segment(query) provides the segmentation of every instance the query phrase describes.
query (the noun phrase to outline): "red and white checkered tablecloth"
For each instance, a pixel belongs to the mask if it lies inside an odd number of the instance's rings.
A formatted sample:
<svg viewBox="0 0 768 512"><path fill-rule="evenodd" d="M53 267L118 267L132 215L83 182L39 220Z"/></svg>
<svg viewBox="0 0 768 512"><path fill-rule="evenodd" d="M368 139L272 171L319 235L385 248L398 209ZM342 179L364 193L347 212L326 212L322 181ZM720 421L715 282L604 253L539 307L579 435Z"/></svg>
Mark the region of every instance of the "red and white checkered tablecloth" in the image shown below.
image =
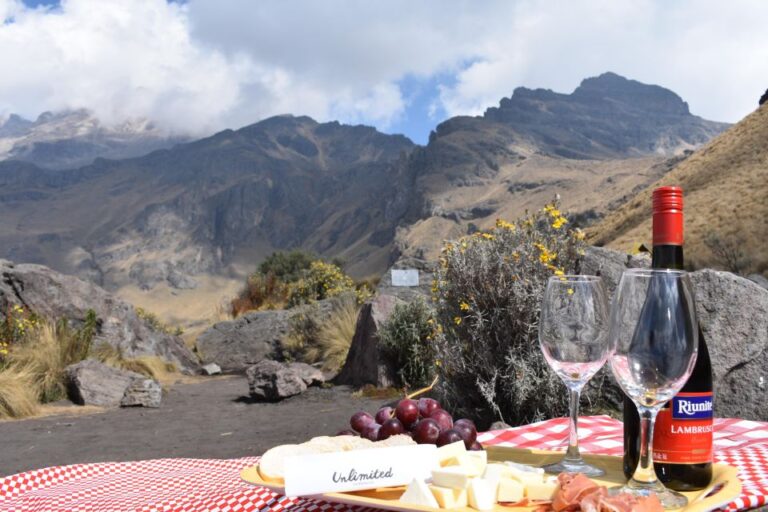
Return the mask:
<svg viewBox="0 0 768 512"><path fill-rule="evenodd" d="M183 459L164 459L136 462L83 464L34 470L0 479L0 511L29 512L80 511L116 512L131 511L215 512L280 511L291 508L291 512L360 512L360 508L314 500L288 498L263 488L250 485L240 480L239 471L258 462L257 456L227 460ZM748 509L768 503L768 424L734 419L718 419L716 423L716 459L739 468L744 490L741 497L729 506L728 510ZM479 438L486 445L504 445L545 449L558 449L566 446L567 420L560 418L513 429L483 433ZM580 418L581 446L584 452L620 454L622 445L621 423L606 416Z"/></svg>

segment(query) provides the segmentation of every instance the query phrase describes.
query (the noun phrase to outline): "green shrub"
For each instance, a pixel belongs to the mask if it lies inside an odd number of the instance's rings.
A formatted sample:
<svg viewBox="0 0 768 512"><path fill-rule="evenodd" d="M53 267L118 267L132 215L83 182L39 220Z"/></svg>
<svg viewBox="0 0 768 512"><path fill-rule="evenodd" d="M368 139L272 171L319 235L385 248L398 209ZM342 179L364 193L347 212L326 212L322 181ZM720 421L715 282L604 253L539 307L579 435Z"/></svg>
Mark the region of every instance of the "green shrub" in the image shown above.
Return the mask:
<svg viewBox="0 0 768 512"><path fill-rule="evenodd" d="M540 351L537 336L540 303L549 276L575 272L584 249L583 236L580 231L569 229L568 222L555 203L512 224L499 219L495 228L445 244L433 285L436 314L440 325L437 335L438 372L441 378L439 389L446 407L457 415L474 418L485 427L497 419L516 425L565 414L567 410L566 392L562 383L548 367Z"/></svg>
<svg viewBox="0 0 768 512"><path fill-rule="evenodd" d="M372 294L366 285L358 289L353 279L342 272L338 266L319 260L311 263L310 268L303 272L301 278L290 286L290 290L288 298L288 307L291 307L341 295L347 292L355 292L360 303Z"/></svg>
<svg viewBox="0 0 768 512"><path fill-rule="evenodd" d="M396 305L390 317L382 326L378 334L381 345L387 357L391 359L398 369L399 384L407 388L414 388L427 386L431 383L435 375L436 348L434 339L436 332L434 314L430 307L422 300L418 300L411 303Z"/></svg>
<svg viewBox="0 0 768 512"><path fill-rule="evenodd" d="M264 276L271 274L276 278L285 283L295 282L301 277L303 272L309 269L312 263L319 258L310 252L299 250L293 250L288 252L274 252L261 263L258 268L258 273Z"/></svg>

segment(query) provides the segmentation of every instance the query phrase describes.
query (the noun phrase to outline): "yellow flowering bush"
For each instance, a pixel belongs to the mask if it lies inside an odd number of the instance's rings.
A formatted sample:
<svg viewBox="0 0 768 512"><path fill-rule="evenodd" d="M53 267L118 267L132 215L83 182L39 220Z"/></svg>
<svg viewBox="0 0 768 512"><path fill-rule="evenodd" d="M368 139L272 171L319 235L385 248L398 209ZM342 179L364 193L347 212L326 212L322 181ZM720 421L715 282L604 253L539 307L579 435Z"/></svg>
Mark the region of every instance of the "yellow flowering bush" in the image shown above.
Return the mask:
<svg viewBox="0 0 768 512"><path fill-rule="evenodd" d="M353 279L345 274L337 265L320 260L312 261L310 266L295 283L291 283L288 298L288 306L290 307L338 296L346 292L354 291L360 303L372 295L370 291L365 284L357 288Z"/></svg>
<svg viewBox="0 0 768 512"><path fill-rule="evenodd" d="M576 272L584 247L583 237L578 230L569 229L567 219L554 202L542 209L514 222L498 220L494 228L446 243L442 252L432 289L437 318L443 329L436 337L436 355L439 360L440 390L444 404L457 415L475 418L484 428L497 418L514 425L567 413L566 393L560 381L548 367L540 351L537 336L540 302L549 276Z"/></svg>
<svg viewBox="0 0 768 512"><path fill-rule="evenodd" d="M39 320L36 315L20 305L9 305L4 315L0 321L0 362L4 362L13 346L23 341L35 328L39 326Z"/></svg>
<svg viewBox="0 0 768 512"><path fill-rule="evenodd" d="M399 384L407 388L417 388L429 385L434 378L436 370L436 350L435 339L440 333L434 317L434 313L424 300L419 299L411 303L396 305L390 317L382 326L378 334L381 345L385 355L391 359L398 371Z"/></svg>

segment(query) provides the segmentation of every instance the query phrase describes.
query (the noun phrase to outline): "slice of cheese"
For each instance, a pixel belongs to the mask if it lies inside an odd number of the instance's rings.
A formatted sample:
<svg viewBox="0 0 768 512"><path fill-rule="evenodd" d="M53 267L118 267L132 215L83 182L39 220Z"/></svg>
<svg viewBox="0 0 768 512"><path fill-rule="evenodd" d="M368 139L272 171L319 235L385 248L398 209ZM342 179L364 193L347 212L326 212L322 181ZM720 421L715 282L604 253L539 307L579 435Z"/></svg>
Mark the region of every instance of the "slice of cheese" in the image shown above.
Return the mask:
<svg viewBox="0 0 768 512"><path fill-rule="evenodd" d="M542 483L544 480L544 475L543 470L541 473L522 470L514 466L507 465L508 471L507 476L520 482L526 486L530 484Z"/></svg>
<svg viewBox="0 0 768 512"><path fill-rule="evenodd" d="M414 479L408 486L406 490L400 498L401 502L414 505L436 508L439 508L439 505L428 485L423 480Z"/></svg>
<svg viewBox="0 0 768 512"><path fill-rule="evenodd" d="M531 483L526 485L526 491L525 489L526 497L530 500L540 500L551 501L559 486L557 480L553 478L548 478L548 479L538 482Z"/></svg>
<svg viewBox="0 0 768 512"><path fill-rule="evenodd" d="M451 465L448 463L452 459L466 452L465 445L463 441L458 441L453 443L442 446L437 449L437 455L441 466Z"/></svg>
<svg viewBox="0 0 768 512"><path fill-rule="evenodd" d="M519 481L509 478L501 478L498 483L497 500L500 502L514 503L522 501L525 496L525 487Z"/></svg>
<svg viewBox="0 0 768 512"><path fill-rule="evenodd" d="M438 469L432 471L432 476L433 484L438 486L459 489L464 489L468 488L471 478L468 470L461 466L450 466Z"/></svg>
<svg viewBox="0 0 768 512"><path fill-rule="evenodd" d="M478 458L480 459L487 464L487 452L484 450L469 450L466 452L468 456Z"/></svg>
<svg viewBox="0 0 768 512"><path fill-rule="evenodd" d="M467 492L465 489L457 489L431 485L430 488L436 500L439 504L441 508L449 508L466 507L468 503Z"/></svg>
<svg viewBox="0 0 768 512"><path fill-rule="evenodd" d="M470 507L480 511L485 511L492 510L496 502L496 498L493 487L491 483L481 478L473 478L470 482L468 490L468 500Z"/></svg>
<svg viewBox="0 0 768 512"><path fill-rule="evenodd" d="M502 478L506 476L509 470L505 465L501 464L492 463L487 465L482 476L484 480L488 481L492 486L495 497L498 493L499 484Z"/></svg>

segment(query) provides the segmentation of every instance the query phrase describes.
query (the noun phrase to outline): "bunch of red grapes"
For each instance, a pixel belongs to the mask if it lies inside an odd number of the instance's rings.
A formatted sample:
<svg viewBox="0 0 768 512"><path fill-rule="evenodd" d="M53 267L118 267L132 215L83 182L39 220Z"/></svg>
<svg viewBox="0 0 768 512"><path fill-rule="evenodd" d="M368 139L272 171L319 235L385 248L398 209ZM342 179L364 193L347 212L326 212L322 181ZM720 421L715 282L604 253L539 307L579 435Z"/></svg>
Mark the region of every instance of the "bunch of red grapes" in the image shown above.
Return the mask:
<svg viewBox="0 0 768 512"><path fill-rule="evenodd" d="M441 446L462 440L468 450L483 450L477 439L476 425L470 419L460 419L454 422L452 416L442 408L436 400L429 398L421 398L417 401L407 398L400 401L394 409L388 406L380 408L375 416L361 410L351 417L350 424L353 430L343 430L336 435L358 435L372 441L383 440L395 435L403 434L408 435L420 444L434 444Z"/></svg>

